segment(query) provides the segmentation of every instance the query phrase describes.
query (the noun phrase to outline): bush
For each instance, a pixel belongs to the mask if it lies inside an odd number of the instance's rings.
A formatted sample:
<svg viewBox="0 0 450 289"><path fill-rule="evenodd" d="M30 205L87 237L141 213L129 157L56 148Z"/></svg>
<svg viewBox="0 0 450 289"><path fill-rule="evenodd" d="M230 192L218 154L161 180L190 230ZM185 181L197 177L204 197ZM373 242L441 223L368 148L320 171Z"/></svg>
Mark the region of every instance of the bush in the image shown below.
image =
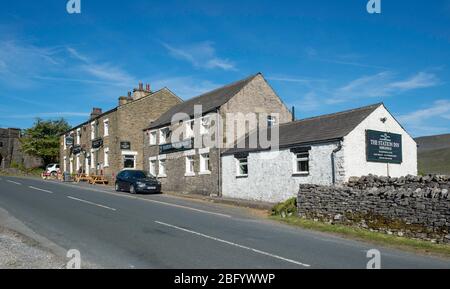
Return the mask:
<svg viewBox="0 0 450 289"><path fill-rule="evenodd" d="M280 203L276 205L272 208L272 213L273 217L278 215L283 217L287 216L296 215L297 213L297 198L293 197L284 202Z"/></svg>

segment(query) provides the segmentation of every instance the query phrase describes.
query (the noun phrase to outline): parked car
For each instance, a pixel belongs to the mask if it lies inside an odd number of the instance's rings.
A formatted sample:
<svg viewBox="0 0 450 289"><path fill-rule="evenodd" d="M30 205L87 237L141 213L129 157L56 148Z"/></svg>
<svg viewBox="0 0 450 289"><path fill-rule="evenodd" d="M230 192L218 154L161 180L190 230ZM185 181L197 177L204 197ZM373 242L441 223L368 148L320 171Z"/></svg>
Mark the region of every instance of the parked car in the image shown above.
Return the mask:
<svg viewBox="0 0 450 289"><path fill-rule="evenodd" d="M60 172L60 168L59 164L49 164L46 166L45 173L45 174L55 176Z"/></svg>
<svg viewBox="0 0 450 289"><path fill-rule="evenodd" d="M141 170L123 170L116 175L115 188L116 191L127 191L132 194L141 193L161 193L161 184L155 177L150 175L146 172Z"/></svg>

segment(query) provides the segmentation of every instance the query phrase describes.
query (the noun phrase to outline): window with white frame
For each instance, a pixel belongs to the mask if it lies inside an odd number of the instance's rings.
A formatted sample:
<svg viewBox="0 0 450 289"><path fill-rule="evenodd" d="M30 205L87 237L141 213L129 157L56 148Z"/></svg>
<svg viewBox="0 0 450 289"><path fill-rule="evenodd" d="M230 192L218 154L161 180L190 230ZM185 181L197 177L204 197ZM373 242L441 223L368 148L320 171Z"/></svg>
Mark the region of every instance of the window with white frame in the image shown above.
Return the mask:
<svg viewBox="0 0 450 289"><path fill-rule="evenodd" d="M94 140L96 137L96 127L95 122L92 122L91 125L91 140Z"/></svg>
<svg viewBox="0 0 450 289"><path fill-rule="evenodd" d="M78 144L78 146L81 142L81 129L77 129L76 134L76 144Z"/></svg>
<svg viewBox="0 0 450 289"><path fill-rule="evenodd" d="M81 167L80 164L80 157L78 154L76 157L76 165L75 169L77 173L78 173Z"/></svg>
<svg viewBox="0 0 450 289"><path fill-rule="evenodd" d="M295 174L308 174L309 172L309 152L301 152L297 153L294 153L295 156L294 171Z"/></svg>
<svg viewBox="0 0 450 289"><path fill-rule="evenodd" d="M186 156L186 175L193 175L195 174L194 169L194 156Z"/></svg>
<svg viewBox="0 0 450 289"><path fill-rule="evenodd" d="M105 148L104 151L104 167L109 167L109 148Z"/></svg>
<svg viewBox="0 0 450 289"><path fill-rule="evenodd" d="M68 157L64 156L63 163L63 172L65 173L67 170L67 158Z"/></svg>
<svg viewBox="0 0 450 289"><path fill-rule="evenodd" d="M73 158L70 158L69 163L69 173L72 174L73 174Z"/></svg>
<svg viewBox="0 0 450 289"><path fill-rule="evenodd" d="M161 159L160 161L159 159L159 165L158 176L161 177L165 177L166 175L166 161L165 159Z"/></svg>
<svg viewBox="0 0 450 289"><path fill-rule="evenodd" d="M149 163L149 172L152 176L156 176L156 168L157 162L154 158L153 160L150 160Z"/></svg>
<svg viewBox="0 0 450 289"><path fill-rule="evenodd" d="M188 139L194 137L194 124L195 124L194 120L188 120L190 121L185 121L185 139Z"/></svg>
<svg viewBox="0 0 450 289"><path fill-rule="evenodd" d="M237 161L237 176L247 176L248 174L248 158L246 157L241 157L236 159Z"/></svg>
<svg viewBox="0 0 450 289"><path fill-rule="evenodd" d="M201 119L201 121L200 134L203 135L208 134L210 126L210 117L208 116L206 116Z"/></svg>
<svg viewBox="0 0 450 289"><path fill-rule="evenodd" d="M156 145L157 143L157 131L150 131L149 136L149 144L152 145Z"/></svg>
<svg viewBox="0 0 450 289"><path fill-rule="evenodd" d="M66 140L66 135L64 135L63 140L64 144L63 142L63 149L66 150L67 149Z"/></svg>
<svg viewBox="0 0 450 289"><path fill-rule="evenodd" d="M160 144L165 144L169 141L170 135L170 129L168 128L164 128L160 129Z"/></svg>
<svg viewBox="0 0 450 289"><path fill-rule="evenodd" d="M110 136L109 135L109 119L105 119L107 120L104 120L104 137Z"/></svg>
<svg viewBox="0 0 450 289"><path fill-rule="evenodd" d="M200 154L200 173L209 173L210 171L210 158L209 153L202 153L204 154Z"/></svg>
<svg viewBox="0 0 450 289"><path fill-rule="evenodd" d="M268 128L275 126L276 124L276 117L271 115L270 114L267 118L267 127L270 127Z"/></svg>
<svg viewBox="0 0 450 289"><path fill-rule="evenodd" d="M94 152L96 151L92 150L91 151L91 169L95 169L96 167L95 153Z"/></svg>

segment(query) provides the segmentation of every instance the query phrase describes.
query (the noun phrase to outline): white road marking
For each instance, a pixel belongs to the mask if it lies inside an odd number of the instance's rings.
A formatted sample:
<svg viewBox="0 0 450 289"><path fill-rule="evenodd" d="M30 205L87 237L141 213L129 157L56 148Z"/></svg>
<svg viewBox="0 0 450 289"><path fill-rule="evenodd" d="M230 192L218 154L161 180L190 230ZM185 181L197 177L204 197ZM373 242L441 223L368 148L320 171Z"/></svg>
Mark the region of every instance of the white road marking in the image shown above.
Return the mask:
<svg viewBox="0 0 450 289"><path fill-rule="evenodd" d="M84 188L80 186L67 184L60 184L62 185L66 185L74 188L81 189L85 189L89 190L103 193L117 196L122 197L145 201L175 207L185 209L202 213L214 215L228 218L232 218L232 216L230 215L214 212L199 209L181 205L154 200L137 197L135 196L118 193L103 190L92 188L86 187L88 188Z"/></svg>
<svg viewBox="0 0 450 289"><path fill-rule="evenodd" d="M31 186L28 187L31 189L36 190L44 192L51 194L53 194L53 192L48 190L38 188Z"/></svg>
<svg viewBox="0 0 450 289"><path fill-rule="evenodd" d="M256 249L228 241L214 237L206 235L201 233L186 229L173 225L157 221L154 221L158 224L172 228L196 235L212 240L223 243L243 249L267 256L284 261L298 265L306 267L310 267L311 265L303 263L293 260L289 259L273 254L269 253Z"/></svg>
<svg viewBox="0 0 450 289"><path fill-rule="evenodd" d="M176 204L159 201L147 199L141 199L150 202L161 204L174 207L181 208L198 212L220 216L228 218L231 218L231 216L225 214L208 211L203 210L185 206Z"/></svg>
<svg viewBox="0 0 450 289"><path fill-rule="evenodd" d="M114 211L117 211L115 210L117 209L113 208L99 204L84 200L69 196L66 196L70 199L74 200L88 204L100 207L106 209Z"/></svg>
<svg viewBox="0 0 450 289"><path fill-rule="evenodd" d="M12 183L18 185L22 185L22 184L14 181L8 180L7 181L7 182Z"/></svg>

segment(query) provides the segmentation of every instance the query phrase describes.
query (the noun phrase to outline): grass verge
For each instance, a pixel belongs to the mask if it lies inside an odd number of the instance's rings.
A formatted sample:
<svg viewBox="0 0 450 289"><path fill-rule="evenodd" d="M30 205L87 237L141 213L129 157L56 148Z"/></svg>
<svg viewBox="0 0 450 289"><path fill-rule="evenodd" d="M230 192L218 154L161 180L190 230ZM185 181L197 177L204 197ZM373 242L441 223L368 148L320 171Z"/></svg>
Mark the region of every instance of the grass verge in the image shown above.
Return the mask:
<svg viewBox="0 0 450 289"><path fill-rule="evenodd" d="M311 230L335 234L341 236L371 243L399 249L428 255L433 255L448 258L450 258L450 245L432 243L430 242L395 236L377 232L372 232L366 229L358 228L342 225L323 223L297 217L298 216L288 216L284 218L278 215L268 217L271 218L270 219L306 229Z"/></svg>

